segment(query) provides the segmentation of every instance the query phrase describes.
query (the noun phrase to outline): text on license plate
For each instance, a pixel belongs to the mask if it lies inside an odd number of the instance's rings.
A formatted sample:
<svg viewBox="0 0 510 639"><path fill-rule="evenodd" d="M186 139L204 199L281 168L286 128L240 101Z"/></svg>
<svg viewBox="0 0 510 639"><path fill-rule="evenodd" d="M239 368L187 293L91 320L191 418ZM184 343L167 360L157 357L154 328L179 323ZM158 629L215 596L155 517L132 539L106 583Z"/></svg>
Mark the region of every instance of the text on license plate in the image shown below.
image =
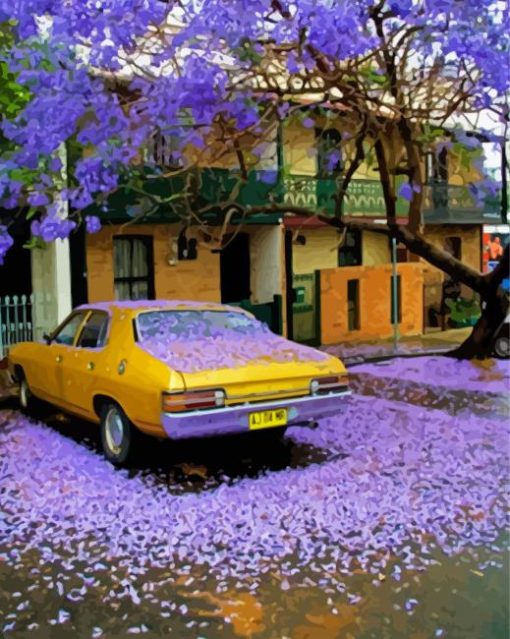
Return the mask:
<svg viewBox="0 0 510 639"><path fill-rule="evenodd" d="M283 426L287 424L287 411L286 407L281 409L261 411L249 414L249 427L251 430L260 429L271 427Z"/></svg>

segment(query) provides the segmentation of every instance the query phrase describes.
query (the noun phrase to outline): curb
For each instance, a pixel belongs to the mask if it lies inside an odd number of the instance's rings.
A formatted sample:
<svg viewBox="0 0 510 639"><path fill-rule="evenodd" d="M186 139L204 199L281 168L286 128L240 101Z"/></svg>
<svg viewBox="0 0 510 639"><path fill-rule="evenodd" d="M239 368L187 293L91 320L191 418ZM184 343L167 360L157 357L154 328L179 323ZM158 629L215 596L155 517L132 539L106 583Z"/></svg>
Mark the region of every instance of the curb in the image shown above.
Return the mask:
<svg viewBox="0 0 510 639"><path fill-rule="evenodd" d="M450 346L450 347L438 350L410 352L404 353L393 353L384 355L366 356L358 355L360 356L350 356L343 358L339 356L342 361L348 366L351 367L367 363L376 363L380 361L385 361L400 358L415 358L429 356L442 356L450 352L454 346Z"/></svg>

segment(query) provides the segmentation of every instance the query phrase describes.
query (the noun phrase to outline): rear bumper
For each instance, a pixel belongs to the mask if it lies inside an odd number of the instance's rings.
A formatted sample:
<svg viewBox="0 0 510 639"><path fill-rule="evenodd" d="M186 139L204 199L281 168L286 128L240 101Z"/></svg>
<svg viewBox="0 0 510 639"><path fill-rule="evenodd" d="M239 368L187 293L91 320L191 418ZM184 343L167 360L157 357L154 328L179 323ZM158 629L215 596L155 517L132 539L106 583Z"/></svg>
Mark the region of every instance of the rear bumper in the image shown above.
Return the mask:
<svg viewBox="0 0 510 639"><path fill-rule="evenodd" d="M314 422L341 413L345 406L345 400L350 394L350 390L339 393L333 393L322 396L309 396L284 400L250 404L232 407L175 414L167 413L162 413L162 425L167 435L172 439L183 439L249 432L248 415L254 412L283 408L288 408L288 426L297 425L305 425L309 422Z"/></svg>

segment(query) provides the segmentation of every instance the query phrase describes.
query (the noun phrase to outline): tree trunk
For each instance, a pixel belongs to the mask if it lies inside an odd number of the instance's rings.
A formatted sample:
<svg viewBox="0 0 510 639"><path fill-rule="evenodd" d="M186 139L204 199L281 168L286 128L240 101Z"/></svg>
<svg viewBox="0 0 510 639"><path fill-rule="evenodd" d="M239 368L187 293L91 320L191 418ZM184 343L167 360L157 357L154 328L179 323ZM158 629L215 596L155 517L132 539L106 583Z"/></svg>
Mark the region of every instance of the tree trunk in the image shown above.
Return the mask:
<svg viewBox="0 0 510 639"><path fill-rule="evenodd" d="M497 294L487 301L480 318L474 327L472 332L469 336L459 347L448 353L449 356L459 359L482 359L493 356L495 337L497 332L508 312L509 305L508 298L501 289Z"/></svg>
<svg viewBox="0 0 510 639"><path fill-rule="evenodd" d="M506 246L502 259L494 270L482 277L483 283L481 295L484 306L481 316L470 335L461 346L451 352L450 356L460 359L466 359L492 357L496 333L510 310L509 296L500 287L502 280L508 276L510 261L510 247Z"/></svg>

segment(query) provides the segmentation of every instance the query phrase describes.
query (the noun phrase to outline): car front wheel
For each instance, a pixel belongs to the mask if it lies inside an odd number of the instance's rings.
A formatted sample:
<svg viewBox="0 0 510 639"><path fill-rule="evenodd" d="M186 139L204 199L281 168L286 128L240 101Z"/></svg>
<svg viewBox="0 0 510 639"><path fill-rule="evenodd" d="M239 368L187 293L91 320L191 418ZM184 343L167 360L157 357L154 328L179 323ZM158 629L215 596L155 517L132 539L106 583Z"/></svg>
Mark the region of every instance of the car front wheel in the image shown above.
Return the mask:
<svg viewBox="0 0 510 639"><path fill-rule="evenodd" d="M129 420L122 409L116 404L112 403L108 403L103 406L101 413L101 438L103 450L106 458L114 464L120 466L132 461L136 448L136 444L141 435L134 425Z"/></svg>
<svg viewBox="0 0 510 639"><path fill-rule="evenodd" d="M37 417L41 408L41 402L32 394L26 378L23 373L21 375L19 385L19 402L22 412L31 417Z"/></svg>

